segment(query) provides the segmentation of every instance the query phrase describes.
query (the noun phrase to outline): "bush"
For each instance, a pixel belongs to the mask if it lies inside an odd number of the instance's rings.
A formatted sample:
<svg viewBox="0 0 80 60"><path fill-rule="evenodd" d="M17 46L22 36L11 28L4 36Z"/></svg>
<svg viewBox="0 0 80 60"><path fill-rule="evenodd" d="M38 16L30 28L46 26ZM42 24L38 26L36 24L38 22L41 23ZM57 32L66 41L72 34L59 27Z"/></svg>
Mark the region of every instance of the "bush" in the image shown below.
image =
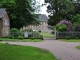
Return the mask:
<svg viewBox="0 0 80 60"><path fill-rule="evenodd" d="M71 36L67 36L65 37L67 40L71 39Z"/></svg>
<svg viewBox="0 0 80 60"><path fill-rule="evenodd" d="M39 37L39 35L40 37L39 32L33 31L32 34L33 37Z"/></svg>
<svg viewBox="0 0 80 60"><path fill-rule="evenodd" d="M18 39L23 40L24 39L23 36L18 36Z"/></svg>
<svg viewBox="0 0 80 60"><path fill-rule="evenodd" d="M14 37L18 37L20 34L20 32L17 28L13 28L10 30L10 34L8 34Z"/></svg>
<svg viewBox="0 0 80 60"><path fill-rule="evenodd" d="M41 30L39 30L39 33L41 33Z"/></svg>
<svg viewBox="0 0 80 60"><path fill-rule="evenodd" d="M34 37L31 37L32 40L34 40Z"/></svg>
<svg viewBox="0 0 80 60"><path fill-rule="evenodd" d="M56 26L57 31L63 32L68 30L68 27L64 24L60 24L62 25L58 24Z"/></svg>
<svg viewBox="0 0 80 60"><path fill-rule="evenodd" d="M10 39L14 39L14 36L10 35L9 37Z"/></svg>

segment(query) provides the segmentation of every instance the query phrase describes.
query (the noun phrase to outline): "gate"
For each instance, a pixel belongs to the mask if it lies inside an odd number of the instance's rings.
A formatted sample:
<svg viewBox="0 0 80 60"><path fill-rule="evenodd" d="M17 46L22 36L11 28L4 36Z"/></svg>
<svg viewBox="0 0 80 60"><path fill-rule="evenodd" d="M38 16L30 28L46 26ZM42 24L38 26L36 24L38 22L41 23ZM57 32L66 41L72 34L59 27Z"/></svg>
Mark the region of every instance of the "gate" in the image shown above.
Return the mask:
<svg viewBox="0 0 80 60"><path fill-rule="evenodd" d="M43 39L46 40L54 40L54 36L55 28L54 30L53 26L48 26L48 28L43 30L40 34L43 35Z"/></svg>

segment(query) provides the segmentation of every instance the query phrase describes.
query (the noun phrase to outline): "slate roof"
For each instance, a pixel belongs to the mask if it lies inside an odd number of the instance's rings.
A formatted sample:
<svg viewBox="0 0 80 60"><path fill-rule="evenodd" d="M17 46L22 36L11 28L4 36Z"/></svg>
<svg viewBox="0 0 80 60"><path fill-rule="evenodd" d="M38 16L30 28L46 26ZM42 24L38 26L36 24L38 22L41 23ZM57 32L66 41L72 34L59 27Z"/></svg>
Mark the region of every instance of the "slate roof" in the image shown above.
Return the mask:
<svg viewBox="0 0 80 60"><path fill-rule="evenodd" d="M39 19L39 20L44 22L48 22L48 18L45 14L40 14Z"/></svg>
<svg viewBox="0 0 80 60"><path fill-rule="evenodd" d="M6 9L7 8L0 8L0 17L1 19L3 15Z"/></svg>

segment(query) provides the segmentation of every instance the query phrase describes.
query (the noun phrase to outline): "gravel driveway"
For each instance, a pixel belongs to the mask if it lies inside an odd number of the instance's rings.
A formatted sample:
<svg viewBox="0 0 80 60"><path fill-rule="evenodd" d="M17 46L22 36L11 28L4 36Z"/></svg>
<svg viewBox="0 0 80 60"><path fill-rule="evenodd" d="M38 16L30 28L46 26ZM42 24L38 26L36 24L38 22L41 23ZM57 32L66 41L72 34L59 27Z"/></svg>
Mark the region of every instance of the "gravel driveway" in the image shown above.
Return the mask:
<svg viewBox="0 0 80 60"><path fill-rule="evenodd" d="M45 40L42 42L7 42L11 44L23 45L32 46L42 48L44 48L48 50L59 60L80 60L80 50L76 49L75 47L79 45L80 45L80 43L70 42L64 42L57 40ZM3 43L4 43L4 42L3 41Z"/></svg>

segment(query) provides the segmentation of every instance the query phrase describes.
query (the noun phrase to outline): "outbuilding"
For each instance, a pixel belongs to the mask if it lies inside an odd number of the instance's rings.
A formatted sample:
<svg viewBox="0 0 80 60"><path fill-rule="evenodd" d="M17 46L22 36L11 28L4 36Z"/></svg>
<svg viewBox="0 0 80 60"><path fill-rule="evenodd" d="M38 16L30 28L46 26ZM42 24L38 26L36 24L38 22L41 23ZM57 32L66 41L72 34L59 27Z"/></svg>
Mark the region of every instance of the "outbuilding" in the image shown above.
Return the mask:
<svg viewBox="0 0 80 60"><path fill-rule="evenodd" d="M0 8L0 37L8 37L10 28L10 23L8 15L5 8Z"/></svg>

